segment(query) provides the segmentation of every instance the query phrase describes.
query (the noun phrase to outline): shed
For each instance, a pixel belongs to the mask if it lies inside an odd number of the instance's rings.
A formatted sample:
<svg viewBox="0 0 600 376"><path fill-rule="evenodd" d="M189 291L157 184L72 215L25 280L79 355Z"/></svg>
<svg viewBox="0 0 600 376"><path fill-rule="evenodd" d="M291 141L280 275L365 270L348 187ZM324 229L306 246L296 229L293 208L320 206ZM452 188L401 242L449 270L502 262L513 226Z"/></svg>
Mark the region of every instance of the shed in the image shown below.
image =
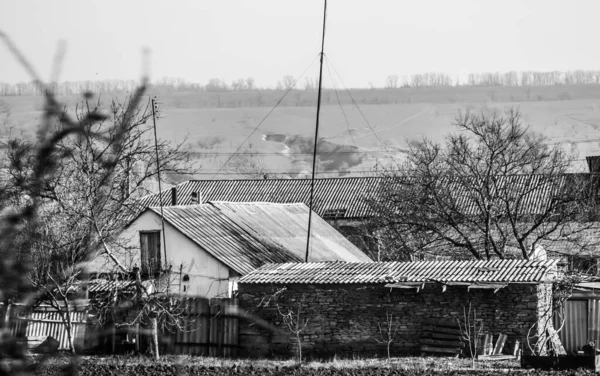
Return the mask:
<svg viewBox="0 0 600 376"><path fill-rule="evenodd" d="M481 320L485 332L495 335L502 333L508 336L507 348L517 340L527 344L527 336L534 343L537 335L544 336L546 331L538 323L551 324L552 304L552 283L556 277L556 261L494 260L496 261L394 262L354 263L338 262L267 264L239 280L239 298L241 311L255 315L281 328L275 334L249 325L240 325L240 342L245 356L291 355L297 345L282 322L281 312L300 312L300 320L309 322L301 335L304 351L313 356L352 355L384 355L386 346L380 343L380 328L390 316L397 333L391 349L393 354L417 353L421 350L423 330L432 322L461 322L470 305Z"/></svg>

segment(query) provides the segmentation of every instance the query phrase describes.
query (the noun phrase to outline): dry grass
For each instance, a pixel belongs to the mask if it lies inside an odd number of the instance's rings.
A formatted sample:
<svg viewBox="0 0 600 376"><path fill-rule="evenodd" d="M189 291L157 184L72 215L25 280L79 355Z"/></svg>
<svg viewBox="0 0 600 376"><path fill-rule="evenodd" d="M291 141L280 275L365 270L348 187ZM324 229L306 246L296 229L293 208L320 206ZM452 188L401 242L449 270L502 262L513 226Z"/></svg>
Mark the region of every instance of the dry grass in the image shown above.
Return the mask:
<svg viewBox="0 0 600 376"><path fill-rule="evenodd" d="M334 357L330 359L306 362L303 367L312 368L356 369L367 368L388 368L406 370L464 370L471 369L471 359L463 358L423 357L402 357L392 358L389 362L383 358L342 358ZM81 358L85 362L92 362L98 364L127 365L174 364L180 364L209 367L219 367L230 368L234 366L241 367L251 366L257 368L273 368L292 367L298 364L293 360L247 359L232 359L195 356L167 356L162 356L158 363L149 357L141 356L108 356L104 357L94 356L85 356ZM519 368L520 362L514 361L477 362L477 369L490 369L499 370Z"/></svg>

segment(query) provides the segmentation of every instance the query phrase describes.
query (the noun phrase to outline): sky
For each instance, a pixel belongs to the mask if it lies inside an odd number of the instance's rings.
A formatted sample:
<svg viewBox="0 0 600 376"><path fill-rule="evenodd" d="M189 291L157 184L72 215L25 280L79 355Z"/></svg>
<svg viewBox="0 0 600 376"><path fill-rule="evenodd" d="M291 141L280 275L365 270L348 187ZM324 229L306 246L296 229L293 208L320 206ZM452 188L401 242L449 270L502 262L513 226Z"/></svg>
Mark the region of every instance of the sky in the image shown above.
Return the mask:
<svg viewBox="0 0 600 376"><path fill-rule="evenodd" d="M205 83L213 77L229 81L239 78L253 77L259 86L272 86L286 74L297 78L310 66L306 76L317 76L323 17L323 0L174 0L168 1L144 0L0 0L0 30L7 34L28 58L45 81L50 78L53 60L59 41L66 41L66 52L59 81L122 79L139 79L143 71L142 49L150 48L150 74L153 81L165 77L179 77L191 82ZM347 87L383 86L388 75L400 76L428 72L443 72L455 77L464 77L468 72L591 69L600 68L600 49L598 45L600 0L328 0L325 54ZM2 43L0 49L0 82L14 83L31 80Z"/></svg>

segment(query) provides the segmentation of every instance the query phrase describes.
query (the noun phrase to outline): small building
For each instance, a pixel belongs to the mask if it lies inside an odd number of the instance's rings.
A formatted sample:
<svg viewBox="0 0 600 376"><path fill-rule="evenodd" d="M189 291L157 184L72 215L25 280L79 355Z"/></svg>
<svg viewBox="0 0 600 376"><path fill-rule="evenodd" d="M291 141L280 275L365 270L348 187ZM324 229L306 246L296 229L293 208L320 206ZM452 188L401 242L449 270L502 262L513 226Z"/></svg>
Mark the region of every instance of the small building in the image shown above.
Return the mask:
<svg viewBox="0 0 600 376"><path fill-rule="evenodd" d="M304 353L308 356L358 355L363 356L382 355L386 354L386 345L381 343L381 327L386 327L389 319L397 332L391 346L392 356L422 351L424 330L433 323L448 322L464 325L464 316L471 307L481 321L483 332L496 336L500 333L507 335L506 348L511 350L517 340L527 348L528 337L533 346L538 336L543 337L547 331L544 326L551 325L552 309L552 283L556 277L556 261L497 260L493 261L400 262L349 263L339 262L268 264L240 278L238 294L241 313L272 323L276 330L261 329L254 325L240 323L240 335L241 355L260 357L271 355L293 356L297 344L294 336L288 331L283 315L290 312L306 326L300 334ZM450 341L461 341L459 336Z"/></svg>
<svg viewBox="0 0 600 376"><path fill-rule="evenodd" d="M121 246L113 252L127 271L137 266L141 269L142 278L149 279L160 277L172 293L209 298L230 297L236 289L238 279L267 263L301 262L305 260L309 208L302 203L290 204L212 202L204 204L183 206L149 207L132 220L116 241ZM319 262L324 261L370 262L369 258L361 251L320 217L314 213L311 228L311 245L308 256L309 261ZM109 274L115 271L115 263L102 253L90 263L88 270L95 275Z"/></svg>

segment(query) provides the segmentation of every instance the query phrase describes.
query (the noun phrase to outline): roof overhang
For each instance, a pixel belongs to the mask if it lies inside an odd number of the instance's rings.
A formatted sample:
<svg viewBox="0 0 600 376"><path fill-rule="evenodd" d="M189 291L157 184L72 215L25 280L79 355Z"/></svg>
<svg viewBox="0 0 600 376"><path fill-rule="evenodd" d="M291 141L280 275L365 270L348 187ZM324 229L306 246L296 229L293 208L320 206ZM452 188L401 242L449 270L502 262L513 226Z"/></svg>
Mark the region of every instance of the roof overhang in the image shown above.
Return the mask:
<svg viewBox="0 0 600 376"><path fill-rule="evenodd" d="M539 282L518 282L496 283L488 283L466 282L454 282L427 281L423 282L399 282L387 284L384 286L387 288L394 289L392 288L409 289L417 288L417 292L424 288L426 284L431 284L442 285L442 292L445 292L448 286L463 286L467 287L467 290L476 289L493 290L495 293L501 289L511 284L539 284Z"/></svg>

